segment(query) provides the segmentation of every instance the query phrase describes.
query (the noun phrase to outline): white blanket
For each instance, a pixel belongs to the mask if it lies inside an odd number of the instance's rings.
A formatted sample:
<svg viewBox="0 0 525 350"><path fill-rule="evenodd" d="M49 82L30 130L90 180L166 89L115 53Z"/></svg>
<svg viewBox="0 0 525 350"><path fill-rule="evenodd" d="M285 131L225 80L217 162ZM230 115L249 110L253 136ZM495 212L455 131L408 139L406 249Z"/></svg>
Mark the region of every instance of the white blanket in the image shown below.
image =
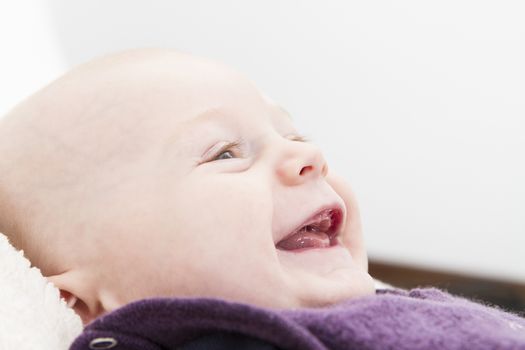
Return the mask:
<svg viewBox="0 0 525 350"><path fill-rule="evenodd" d="M79 316L70 308L60 296L59 290L44 278L39 269L31 266L29 260L23 256L23 251L17 251L8 241L5 235L0 233L0 350L67 350L76 337L82 332L82 322Z"/></svg>

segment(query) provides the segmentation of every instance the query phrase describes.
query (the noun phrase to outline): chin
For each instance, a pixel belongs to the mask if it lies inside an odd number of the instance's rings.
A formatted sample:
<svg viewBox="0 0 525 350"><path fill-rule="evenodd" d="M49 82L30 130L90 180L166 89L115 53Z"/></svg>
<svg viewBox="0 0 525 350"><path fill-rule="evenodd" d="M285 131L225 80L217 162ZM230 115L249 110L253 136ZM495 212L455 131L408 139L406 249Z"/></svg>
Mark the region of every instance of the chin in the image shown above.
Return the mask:
<svg viewBox="0 0 525 350"><path fill-rule="evenodd" d="M311 291L310 295L303 295L300 302L302 307L324 307L336 304L351 299L375 295L375 286L373 278L367 273L362 271L349 273L347 271L342 270L333 272L332 279L321 284Z"/></svg>

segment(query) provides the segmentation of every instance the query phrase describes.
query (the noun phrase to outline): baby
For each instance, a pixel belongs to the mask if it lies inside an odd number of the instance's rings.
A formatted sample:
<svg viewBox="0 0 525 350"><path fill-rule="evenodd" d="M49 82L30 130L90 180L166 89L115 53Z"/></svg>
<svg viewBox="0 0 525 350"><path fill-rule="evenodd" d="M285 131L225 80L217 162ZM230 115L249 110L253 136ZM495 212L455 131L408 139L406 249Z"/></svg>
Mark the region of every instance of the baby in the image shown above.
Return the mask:
<svg viewBox="0 0 525 350"><path fill-rule="evenodd" d="M168 49L131 50L103 57L78 67L21 103L0 120L0 229L54 285L87 326L69 349L200 349L300 350L351 349L525 349L525 319L433 288L376 289L368 270L357 202L348 184L330 171L320 150L296 131L289 115L238 73L218 63Z"/></svg>
<svg viewBox="0 0 525 350"><path fill-rule="evenodd" d="M109 55L79 66L25 100L0 120L0 229L60 291L85 324L128 303L150 297L213 297L265 307L285 309L328 306L347 299L375 294L374 281L367 272L367 262L357 202L349 186L330 170L319 148L300 135L293 125L290 115L258 90L242 75L219 63L171 50L159 49L139 49Z"/></svg>

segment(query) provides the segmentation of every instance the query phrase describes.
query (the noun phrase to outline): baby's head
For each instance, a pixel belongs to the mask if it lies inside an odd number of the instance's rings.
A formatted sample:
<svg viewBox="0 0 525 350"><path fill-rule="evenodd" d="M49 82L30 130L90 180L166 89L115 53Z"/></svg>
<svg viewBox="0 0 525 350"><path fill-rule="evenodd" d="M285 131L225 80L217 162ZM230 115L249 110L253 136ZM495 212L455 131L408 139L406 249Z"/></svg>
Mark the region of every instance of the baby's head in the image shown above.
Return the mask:
<svg viewBox="0 0 525 350"><path fill-rule="evenodd" d="M78 67L22 102L0 121L0 228L62 292L85 322L134 300L158 296L189 297L212 297L276 308L315 307L374 293L374 282L367 272L367 260L356 199L346 183L330 171L319 148L311 142L302 140L286 112L262 94L244 76L216 62L169 50L148 49L127 51L104 57ZM284 240L322 208L326 215L312 224L313 229L337 231L339 235L309 232Z"/></svg>

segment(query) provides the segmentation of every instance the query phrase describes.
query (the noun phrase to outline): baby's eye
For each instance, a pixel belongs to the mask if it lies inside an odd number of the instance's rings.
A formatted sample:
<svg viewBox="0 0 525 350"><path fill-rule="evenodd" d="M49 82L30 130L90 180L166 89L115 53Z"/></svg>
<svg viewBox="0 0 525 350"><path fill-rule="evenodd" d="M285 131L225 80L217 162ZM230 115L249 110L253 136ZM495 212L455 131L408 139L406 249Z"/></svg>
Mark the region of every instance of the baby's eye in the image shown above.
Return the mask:
<svg viewBox="0 0 525 350"><path fill-rule="evenodd" d="M291 140L296 141L305 142L309 142L310 140L304 136L302 135L292 135L290 138Z"/></svg>
<svg viewBox="0 0 525 350"><path fill-rule="evenodd" d="M231 150L227 150L222 152L216 157L212 159L214 160L229 159L230 159L234 157L232 154L233 154ZM232 156L227 157L223 157L221 156L225 154L229 154Z"/></svg>
<svg viewBox="0 0 525 350"><path fill-rule="evenodd" d="M240 147L242 141L234 141L236 142L231 142L222 147L216 154L216 155L209 160L210 161L229 159L233 158L233 156L229 157L222 157L223 154L228 154L232 155L233 154L232 150L236 150L239 151L239 145Z"/></svg>

